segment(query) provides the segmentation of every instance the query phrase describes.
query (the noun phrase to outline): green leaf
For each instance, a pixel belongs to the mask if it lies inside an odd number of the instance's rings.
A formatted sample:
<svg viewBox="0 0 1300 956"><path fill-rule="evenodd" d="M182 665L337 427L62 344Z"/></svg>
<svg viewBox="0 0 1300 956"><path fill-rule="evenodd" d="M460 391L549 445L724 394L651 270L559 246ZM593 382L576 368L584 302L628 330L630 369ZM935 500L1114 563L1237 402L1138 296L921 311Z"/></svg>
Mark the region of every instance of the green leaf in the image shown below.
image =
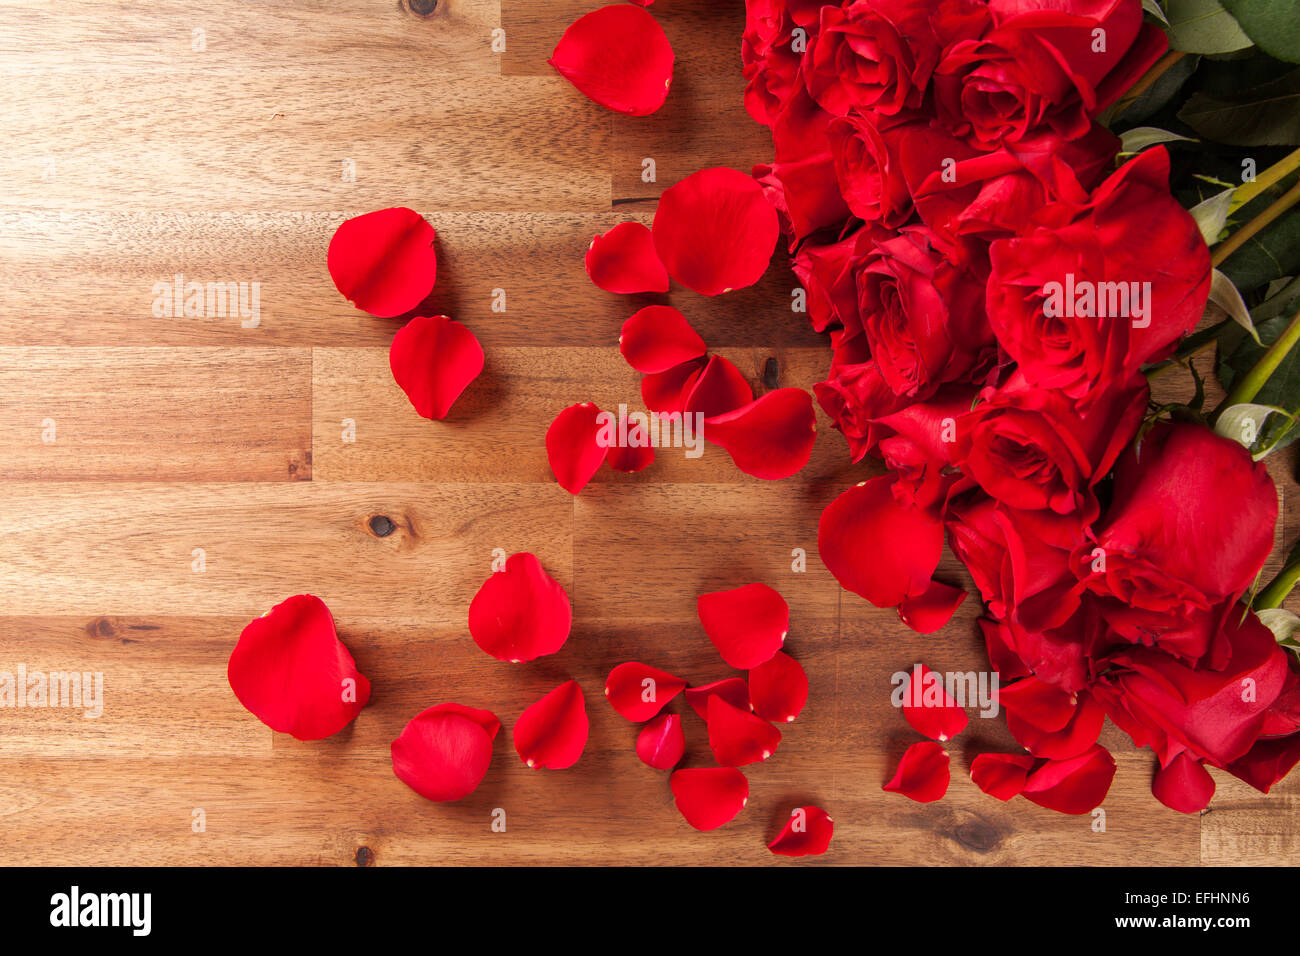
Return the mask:
<svg viewBox="0 0 1300 956"><path fill-rule="evenodd" d="M1169 26L1169 22L1162 8L1157 0L1142 0L1142 4L1144 11L1151 14L1167 27Z"/></svg>
<svg viewBox="0 0 1300 956"><path fill-rule="evenodd" d="M1224 6L1234 17L1245 33L1264 51L1279 59L1300 64L1300 14L1292 0L1222 0Z"/></svg>
<svg viewBox="0 0 1300 956"><path fill-rule="evenodd" d="M1263 416L1255 450L1274 451L1283 448L1300 438L1300 428L1296 428L1290 416L1300 413L1300 349L1293 349L1285 357L1254 398L1252 404L1285 411L1286 415ZM1225 389L1230 389L1235 381L1255 367L1267 348L1286 330L1300 305L1300 298L1292 298L1288 308L1266 322L1255 316L1257 330L1263 345L1257 345L1244 334L1228 355L1221 351L1217 375ZM1220 415L1220 423L1229 410Z"/></svg>
<svg viewBox="0 0 1300 956"><path fill-rule="evenodd" d="M1116 114L1116 107L1112 106L1097 119L1102 125L1110 126L1112 119L1116 117L1124 124L1141 122L1168 106L1184 85L1195 72L1201 60L1200 56L1188 55L1177 61L1160 75L1153 84L1121 112Z"/></svg>
<svg viewBox="0 0 1300 956"><path fill-rule="evenodd" d="M1300 639L1296 636L1300 629L1300 617L1290 611L1280 608L1267 608L1256 611L1257 617L1273 634L1278 644L1292 651L1300 652Z"/></svg>
<svg viewBox="0 0 1300 956"><path fill-rule="evenodd" d="M1300 272L1300 207L1293 207L1234 252L1220 267L1243 294L1248 294L1274 280Z"/></svg>
<svg viewBox="0 0 1300 956"><path fill-rule="evenodd" d="M1136 154L1149 147L1157 144L1180 141L1197 142L1192 138L1154 127L1139 127L1128 130L1121 135L1121 154Z"/></svg>
<svg viewBox="0 0 1300 956"><path fill-rule="evenodd" d="M1257 403L1243 403L1226 408L1219 413L1214 428L1216 434L1239 443L1252 453L1253 460L1259 460L1277 447L1279 442L1295 425L1296 417L1285 409ZM1281 416L1282 421L1270 428L1269 419L1274 415Z"/></svg>
<svg viewBox="0 0 1300 956"><path fill-rule="evenodd" d="M1212 274L1212 282L1209 296L1209 300L1221 308L1231 319L1248 332L1256 344L1260 344L1260 340L1249 312L1240 293L1230 279L1216 268Z"/></svg>
<svg viewBox="0 0 1300 956"><path fill-rule="evenodd" d="M1204 240L1209 246L1217 242L1225 226L1231 205L1235 187L1230 187L1211 196L1190 209L1190 213L1196 222Z"/></svg>
<svg viewBox="0 0 1300 956"><path fill-rule="evenodd" d="M1192 95L1178 113L1178 118L1207 139L1238 146L1300 145L1300 70L1293 71L1237 95L1221 96L1198 92Z"/></svg>
<svg viewBox="0 0 1300 956"><path fill-rule="evenodd" d="M1169 23L1170 44L1173 49L1202 54L1224 54L1252 46L1252 41L1228 11L1216 0L1169 0L1166 4L1166 16Z"/></svg>

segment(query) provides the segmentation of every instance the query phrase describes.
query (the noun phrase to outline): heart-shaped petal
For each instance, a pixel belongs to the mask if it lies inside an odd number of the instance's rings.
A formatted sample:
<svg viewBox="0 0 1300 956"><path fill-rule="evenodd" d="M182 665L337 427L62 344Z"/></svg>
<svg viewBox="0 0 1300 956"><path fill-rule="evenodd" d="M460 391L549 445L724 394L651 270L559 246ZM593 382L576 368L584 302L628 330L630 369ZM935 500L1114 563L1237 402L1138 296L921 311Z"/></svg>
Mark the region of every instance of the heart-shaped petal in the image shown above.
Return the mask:
<svg viewBox="0 0 1300 956"><path fill-rule="evenodd" d="M1047 760L1030 774L1023 791L1023 796L1038 805L1064 813L1077 815L1088 813L1103 802L1115 773L1115 762L1109 751L1098 744L1081 754L1066 760Z"/></svg>
<svg viewBox="0 0 1300 956"><path fill-rule="evenodd" d="M1215 781L1201 762L1186 751L1182 751L1167 767L1157 768L1152 785L1152 794L1166 806L1183 813L1198 813L1206 808L1216 789Z"/></svg>
<svg viewBox="0 0 1300 956"><path fill-rule="evenodd" d="M933 579L928 587L922 594L907 597L899 604L898 613L903 623L918 633L929 634L939 630L947 624L958 607L967 596L964 590Z"/></svg>
<svg viewBox="0 0 1300 956"><path fill-rule="evenodd" d="M811 397L805 390L796 388L781 388L767 393L755 400L732 411L705 419L705 438L726 450L738 468L747 474L766 480L778 480L793 476L809 462L816 435L816 420Z"/></svg>
<svg viewBox="0 0 1300 956"><path fill-rule="evenodd" d="M777 723L794 721L807 701L809 685L808 678L802 666L793 658L779 650L773 657L748 672L748 689L753 711L761 718Z"/></svg>
<svg viewBox="0 0 1300 956"><path fill-rule="evenodd" d="M704 356L707 350L704 341L678 310L670 306L652 305L638 310L622 326L619 341L620 352L631 368L646 374L664 373L682 364Z"/></svg>
<svg viewBox="0 0 1300 956"><path fill-rule="evenodd" d="M605 685L605 694L616 711L629 720L637 722L647 721L656 716L669 701L686 688L686 682L668 673L640 662L633 661L619 664L610 672Z"/></svg>
<svg viewBox="0 0 1300 956"><path fill-rule="evenodd" d="M605 233L594 238L585 256L585 265L589 276L594 284L603 290L618 294L661 293L667 292L670 284L667 272L657 255L650 230L640 222L624 222L615 226Z"/></svg>
<svg viewBox="0 0 1300 956"><path fill-rule="evenodd" d="M925 803L936 801L945 795L950 781L949 757L940 744L932 741L914 743L904 753L894 776L881 788L886 791L900 793L915 801Z"/></svg>
<svg viewBox="0 0 1300 956"><path fill-rule="evenodd" d="M1064 727L1054 731L1045 731L1022 719L1015 713L1008 711L1006 717L1008 729L1020 744L1034 756L1059 760L1070 758L1084 752L1097 742L1105 720L1105 710L1088 694L1080 693L1074 714Z"/></svg>
<svg viewBox="0 0 1300 956"><path fill-rule="evenodd" d="M607 459L608 445L602 442L603 419L601 410L591 403L581 403L567 408L560 412L547 431L545 441L548 459L552 471L561 487L573 494L579 494Z"/></svg>
<svg viewBox="0 0 1300 956"><path fill-rule="evenodd" d="M909 676L902 707L904 718L918 732L937 741L946 741L960 733L967 725L968 719L964 710L947 692L941 676L918 662Z"/></svg>
<svg viewBox="0 0 1300 956"><path fill-rule="evenodd" d="M753 399L752 388L734 364L719 355L710 356L708 363L700 374L683 394L682 411L689 414L700 413L707 419L726 414L749 404Z"/></svg>
<svg viewBox="0 0 1300 956"><path fill-rule="evenodd" d="M674 771L670 778L670 785L678 810L692 827L702 832L719 828L733 819L747 803L749 791L747 779L742 771L731 767L685 769Z"/></svg>
<svg viewBox="0 0 1300 956"><path fill-rule="evenodd" d="M646 724L637 737L636 752L643 763L655 769L668 770L675 766L683 758L685 747L685 738L682 728L680 715L672 714L662 714Z"/></svg>
<svg viewBox="0 0 1300 956"><path fill-rule="evenodd" d="M794 808L782 831L767 847L774 854L792 857L820 855L827 851L833 835L833 822L824 809L814 806Z"/></svg>
<svg viewBox="0 0 1300 956"><path fill-rule="evenodd" d="M396 776L422 796L433 801L452 801L462 799L475 790L489 767L492 755L492 743L501 724L491 712L449 703L428 708L410 721L390 746L393 769Z"/></svg>
<svg viewBox="0 0 1300 956"><path fill-rule="evenodd" d="M585 95L595 102L617 112L635 116L649 115L661 107L671 85L674 57L671 46L663 30L649 13L639 7L616 4L600 8L579 18L565 31L548 62Z"/></svg>
<svg viewBox="0 0 1300 956"><path fill-rule="evenodd" d="M704 629L726 663L732 667L744 670L756 667L768 660L781 649L789 629L789 608L780 594L766 584L752 583L734 589L700 595L697 600L697 611Z"/></svg>
<svg viewBox="0 0 1300 956"><path fill-rule="evenodd" d="M974 783L984 792L1004 802L1009 800L1023 791L1029 772L1037 761L1031 754L982 753L976 756L971 765L971 776Z"/></svg>
<svg viewBox="0 0 1300 956"><path fill-rule="evenodd" d="M510 555L502 571L495 572L483 583L470 604L468 622L471 635L480 648L497 659L518 663L557 652L569 637L572 620L571 604L562 586L547 573L535 555L526 552Z"/></svg>
<svg viewBox="0 0 1300 956"><path fill-rule="evenodd" d="M589 722L585 708L585 700L580 687L574 680L569 680L527 708L515 723L513 734L515 750L529 768L565 769L576 763L583 753L589 734Z"/></svg>
<svg viewBox="0 0 1300 956"><path fill-rule="evenodd" d="M404 207L395 207L365 214L345 221L336 230L327 250L327 267L336 288L359 308L373 315L386 318L400 315L417 307L434 287L437 271L436 253L434 249L435 231L416 211Z"/></svg>
<svg viewBox="0 0 1300 956"><path fill-rule="evenodd" d="M711 695L708 701L707 720L710 748L720 766L741 766L766 760L775 752L781 739L780 731L773 725L750 712L732 706L719 695Z"/></svg>
<svg viewBox="0 0 1300 956"><path fill-rule="evenodd" d="M415 317L396 333L390 347L390 367L395 381L402 389L415 409L422 417L439 420L445 418L455 401L483 369L484 353L477 339L465 326L444 316Z"/></svg>

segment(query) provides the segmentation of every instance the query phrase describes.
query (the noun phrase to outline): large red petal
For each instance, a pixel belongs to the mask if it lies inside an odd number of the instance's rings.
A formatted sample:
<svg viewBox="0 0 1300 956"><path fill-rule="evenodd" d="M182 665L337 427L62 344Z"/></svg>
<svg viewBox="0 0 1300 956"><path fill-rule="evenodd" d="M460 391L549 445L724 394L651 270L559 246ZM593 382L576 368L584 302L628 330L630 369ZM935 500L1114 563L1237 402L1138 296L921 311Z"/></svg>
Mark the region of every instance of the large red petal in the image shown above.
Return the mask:
<svg viewBox="0 0 1300 956"><path fill-rule="evenodd" d="M1033 756L1026 754L983 753L976 756L971 765L971 778L982 791L1005 802L1022 792L1030 770L1037 761Z"/></svg>
<svg viewBox="0 0 1300 956"><path fill-rule="evenodd" d="M632 368L643 373L662 373L706 354L706 344L680 311L670 306L652 305L638 310L622 326L619 341L620 352Z"/></svg>
<svg viewBox="0 0 1300 956"><path fill-rule="evenodd" d="M480 373L484 364L484 352L477 339L465 326L444 316L415 317L396 333L390 347L390 366L394 379L406 394L418 414L429 419L443 419L464 390Z"/></svg>
<svg viewBox="0 0 1300 956"><path fill-rule="evenodd" d="M750 712L732 706L719 695L713 695L708 698L707 722L710 747L720 766L741 766L768 759L775 751L781 739L780 731L770 723Z"/></svg>
<svg viewBox="0 0 1300 956"><path fill-rule="evenodd" d="M662 106L671 84L674 58L671 46L663 30L649 13L638 7L616 4L603 7L581 17L566 30L548 62L585 95L596 103L621 113L637 116L652 114Z"/></svg>
<svg viewBox="0 0 1300 956"><path fill-rule="evenodd" d="M1008 728L1017 741L1035 756L1059 760L1070 758L1084 752L1097 742L1105 720L1105 711L1089 694L1081 694L1074 715L1063 728L1053 731L1045 731L1022 719L1009 710L1007 714Z"/></svg>
<svg viewBox="0 0 1300 956"><path fill-rule="evenodd" d="M923 664L916 664L909 676L902 708L905 719L918 732L935 740L945 741L957 735L967 726L968 719L964 709L946 692L942 676L931 670Z"/></svg>
<svg viewBox="0 0 1300 956"><path fill-rule="evenodd" d="M1056 731L1062 729L1075 716L1077 701L1054 685L1035 677L1031 676L1000 687L998 694L1000 704L1009 714L1043 731Z"/></svg>
<svg viewBox="0 0 1300 956"><path fill-rule="evenodd" d="M756 667L771 658L782 646L789 630L789 609L781 594L761 583L754 583L729 590L700 595L697 600L697 610L704 629L726 663L732 667L745 670Z"/></svg>
<svg viewBox="0 0 1300 956"><path fill-rule="evenodd" d="M794 857L824 854L828 848L833 835L833 822L827 813L817 806L795 808L779 835L767 846L773 854Z"/></svg>
<svg viewBox="0 0 1300 956"><path fill-rule="evenodd" d="M337 637L334 621L324 602L312 595L294 595L245 627L228 661L228 681L240 703L274 731L288 733L301 740L320 740L337 732L354 719L370 698L370 682L360 674L350 653Z"/></svg>
<svg viewBox="0 0 1300 956"><path fill-rule="evenodd" d="M605 233L594 238L585 256L585 264L589 277L600 288L613 293L628 294L652 292L663 293L669 290L669 277L655 250L650 229L638 222L624 222L615 226Z"/></svg>
<svg viewBox="0 0 1300 956"><path fill-rule="evenodd" d="M1048 760L1030 774L1023 791L1023 796L1038 805L1064 813L1077 815L1087 813L1101 804L1107 793L1115 772L1115 762L1109 751L1099 745L1095 745L1082 754L1066 760Z"/></svg>
<svg viewBox="0 0 1300 956"><path fill-rule="evenodd" d="M811 396L800 388L782 388L767 393L756 400L729 412L705 419L705 438L726 450L741 471L762 479L777 480L789 477L803 468L810 458L816 435L816 421Z"/></svg>
<svg viewBox="0 0 1300 956"><path fill-rule="evenodd" d="M925 803L936 801L945 795L950 781L949 757L940 744L932 741L914 743L904 753L894 776L881 788L886 791L900 793L915 801Z"/></svg>
<svg viewBox="0 0 1300 956"><path fill-rule="evenodd" d="M471 635L480 648L497 659L518 663L557 652L569 637L572 619L571 603L562 586L548 574L532 553L519 553L508 557L503 570L494 573L483 583L470 604L468 622Z"/></svg>
<svg viewBox="0 0 1300 956"><path fill-rule="evenodd" d="M462 799L478 786L490 765L493 739L501 724L491 713L457 704L440 704L425 710L410 721L390 746L393 769L396 776L422 796L433 801L452 801Z"/></svg>
<svg viewBox="0 0 1300 956"><path fill-rule="evenodd" d="M1157 768L1152 785L1152 793L1161 802L1172 809L1184 813L1198 813L1206 808L1216 789L1215 781L1203 764L1185 750L1174 758L1166 768Z"/></svg>
<svg viewBox="0 0 1300 956"><path fill-rule="evenodd" d="M657 253L672 277L685 286L706 295L714 295L753 285L764 273L774 251L779 233L778 215L764 195L762 187L750 176L727 167L703 169L682 180L662 193L652 228Z"/></svg>
<svg viewBox="0 0 1300 956"><path fill-rule="evenodd" d="M942 524L919 507L898 500L892 492L893 477L881 476L862 483L844 492L824 509L819 524L818 548L823 562L843 587L865 598L878 607L896 606L909 596L922 594L929 588L932 574L942 553L943 537Z"/></svg>
<svg viewBox="0 0 1300 956"><path fill-rule="evenodd" d="M664 770L671 769L683 758L685 747L685 738L682 728L680 715L672 714L663 714L646 724L637 737L636 752L643 763L655 769Z"/></svg>
<svg viewBox="0 0 1300 956"><path fill-rule="evenodd" d="M713 830L732 820L747 803L749 789L747 779L742 771L731 767L679 769L670 776L670 785L678 810L692 827L701 831Z"/></svg>
<svg viewBox="0 0 1300 956"><path fill-rule="evenodd" d="M605 686L605 694L616 711L629 720L639 722L648 721L660 712L666 704L686 688L686 682L668 673L640 662L633 661L617 665L609 674Z"/></svg>
<svg viewBox="0 0 1300 956"><path fill-rule="evenodd" d="M607 459L608 447L600 442L602 412L593 403L581 403L567 408L560 412L547 431L545 441L548 459L552 471L561 487L573 494L579 494Z"/></svg>
<svg viewBox="0 0 1300 956"><path fill-rule="evenodd" d="M733 677L694 687L686 688L685 697L688 704L702 720L707 721L708 702L712 696L717 695L734 707L744 710L748 709L752 710L747 683L743 678Z"/></svg>
<svg viewBox="0 0 1300 956"><path fill-rule="evenodd" d="M807 675L799 662L779 650L772 658L749 671L749 695L754 713L764 719L777 723L794 721L806 703L809 686Z"/></svg>
<svg viewBox="0 0 1300 956"><path fill-rule="evenodd" d="M923 593L905 598L898 607L899 616L903 623L918 633L925 634L933 633L946 625L957 608L966 597L966 592L962 589L934 580Z"/></svg>
<svg viewBox="0 0 1300 956"><path fill-rule="evenodd" d="M431 292L436 280L437 262L434 248L435 230L416 212L406 207L394 207L362 215L343 222L335 232L327 250L327 267L337 289L360 309L379 317L393 317L414 309Z"/></svg>
<svg viewBox="0 0 1300 956"><path fill-rule="evenodd" d="M584 696L576 681L570 679L527 708L516 721L513 732L514 747L521 758L529 768L565 769L577 762L585 747L589 732L589 721L586 713Z"/></svg>
<svg viewBox="0 0 1300 956"><path fill-rule="evenodd" d="M753 400L752 388L736 366L728 360L720 356L711 356L699 377L683 392L682 411L691 414L700 413L707 419L725 414L748 404Z"/></svg>

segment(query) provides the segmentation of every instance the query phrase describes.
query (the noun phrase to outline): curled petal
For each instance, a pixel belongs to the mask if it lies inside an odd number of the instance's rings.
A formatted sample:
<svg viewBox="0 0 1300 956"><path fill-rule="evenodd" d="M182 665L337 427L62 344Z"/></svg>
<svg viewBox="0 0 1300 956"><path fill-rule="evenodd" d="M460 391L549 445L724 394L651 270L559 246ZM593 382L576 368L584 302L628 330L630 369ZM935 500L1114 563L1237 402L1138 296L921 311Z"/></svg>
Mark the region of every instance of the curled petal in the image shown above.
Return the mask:
<svg viewBox="0 0 1300 956"><path fill-rule="evenodd" d="M911 595L923 594L930 588L931 576L940 558L943 542L942 524L918 506L899 501L892 492L894 478L882 476L862 483L842 493L823 511L819 524L818 546L821 559L843 587L860 595L878 607L896 606Z"/></svg>
<svg viewBox="0 0 1300 956"><path fill-rule="evenodd" d="M1047 760L1030 774L1023 790L1023 796L1038 805L1064 813L1077 815L1089 812L1101 804L1107 793L1115 772L1115 762L1109 751L1098 744L1081 754L1066 760Z"/></svg>
<svg viewBox="0 0 1300 956"><path fill-rule="evenodd" d="M1056 731L1062 729L1075 715L1077 704L1071 696L1053 685L1034 676L1030 676L999 688L999 702L1009 714L1043 731Z"/></svg>
<svg viewBox="0 0 1300 956"><path fill-rule="evenodd" d="M527 708L515 723L513 734L515 750L529 768L565 769L576 763L581 756L588 738L589 724L582 692L576 681L570 679Z"/></svg>
<svg viewBox="0 0 1300 956"><path fill-rule="evenodd" d="M594 284L605 291L622 294L654 292L663 293L669 290L669 277L655 250L650 229L638 222L624 222L615 226L605 233L594 238L585 256L585 265L589 276Z"/></svg>
<svg viewBox="0 0 1300 956"><path fill-rule="evenodd" d="M809 685L807 675L798 661L779 650L767 661L750 670L748 675L750 699L754 713L765 720L777 723L794 721L806 703Z"/></svg>
<svg viewBox="0 0 1300 956"><path fill-rule="evenodd" d="M789 477L803 468L810 458L816 435L816 422L811 396L800 388L782 388L767 393L756 400L729 412L705 420L705 437L725 449L741 471L762 479L777 480Z"/></svg>
<svg viewBox="0 0 1300 956"><path fill-rule="evenodd" d="M656 716L669 701L686 688L686 682L670 674L640 662L631 661L617 665L610 673L605 684L605 694L616 711L628 720L642 723Z"/></svg>
<svg viewBox="0 0 1300 956"><path fill-rule="evenodd" d="M671 276L682 284L705 295L714 295L753 285L764 274L779 236L778 214L765 197L761 186L751 177L733 169L718 167L697 171L663 192L653 224L653 236L658 254Z"/></svg>
<svg viewBox="0 0 1300 956"><path fill-rule="evenodd" d="M1005 802L1022 792L1030 770L1037 761L1032 755L1023 754L983 753L976 756L972 762L971 769L972 780L982 791Z"/></svg>
<svg viewBox="0 0 1300 956"><path fill-rule="evenodd" d="M416 211L404 207L393 207L343 221L332 238L327 253L327 267L336 288L359 308L378 317L393 317L414 309L432 290L436 281L437 263L434 247L435 231Z"/></svg>
<svg viewBox="0 0 1300 956"><path fill-rule="evenodd" d="M752 390L748 382L732 362L715 354L710 359L699 376L683 394L682 411L689 414L700 413L707 419L720 416L749 404L753 399Z"/></svg>
<svg viewBox="0 0 1300 956"><path fill-rule="evenodd" d="M417 412L424 418L443 420L464 390L482 371L484 360L483 350L477 339L465 326L444 316L415 317L396 333L390 347L390 367L395 381L402 389Z"/></svg>
<svg viewBox="0 0 1300 956"><path fill-rule="evenodd" d="M1008 728L1017 741L1034 756L1059 760L1070 758L1084 752L1097 742L1105 720L1105 711L1089 694L1081 694L1074 714L1064 727L1054 731L1045 731L1022 719L1012 712L1007 713Z"/></svg>
<svg viewBox="0 0 1300 956"><path fill-rule="evenodd" d="M940 744L932 741L914 743L904 753L893 778L881 787L884 791L900 793L915 801L925 803L936 801L945 795L950 781L949 757Z"/></svg>
<svg viewBox="0 0 1300 956"><path fill-rule="evenodd" d="M968 719L964 709L946 692L942 677L922 664L917 664L909 677L902 708L905 719L918 732L935 740L945 741L957 735L967 726Z"/></svg>
<svg viewBox="0 0 1300 956"><path fill-rule="evenodd" d="M565 31L548 62L589 99L614 111L635 116L649 115L662 107L671 84L674 56L671 46L663 30L649 13L638 7L615 4L600 8L579 18Z"/></svg>
<svg viewBox="0 0 1300 956"><path fill-rule="evenodd" d="M692 827L701 831L713 830L732 820L747 803L749 789L747 779L742 771L732 767L685 769L674 771L670 778L670 785L678 810Z"/></svg>
<svg viewBox="0 0 1300 956"><path fill-rule="evenodd" d="M600 409L591 403L582 403L563 409L548 429L545 441L548 459L552 471L561 487L573 494L578 494L592 478L606 459L608 447L600 441L602 426Z"/></svg>
<svg viewBox="0 0 1300 956"><path fill-rule="evenodd" d="M519 553L508 557L503 571L494 572L483 584L471 602L468 619L471 635L480 648L497 659L518 663L557 652L564 644L570 632L572 617L571 604L562 586L547 573L532 553Z"/></svg>
<svg viewBox="0 0 1300 956"><path fill-rule="evenodd" d="M632 368L643 373L662 373L706 354L706 346L704 341L678 310L670 306L652 305L638 310L622 326L619 341L620 352Z"/></svg>
<svg viewBox="0 0 1300 956"><path fill-rule="evenodd" d="M690 392L699 378L706 363L706 359L700 358L674 367L664 372L645 375L641 383L642 398L647 408L654 412L668 415L681 413L685 398Z"/></svg>
<svg viewBox="0 0 1300 956"><path fill-rule="evenodd" d="M716 695L734 707L743 710L752 710L748 687L744 679L736 677L713 682L705 685L687 688L685 697L688 704L702 720L707 722L709 698Z"/></svg>
<svg viewBox="0 0 1300 956"><path fill-rule="evenodd" d="M789 607L778 592L764 584L754 583L730 590L703 594L697 600L697 610L704 629L726 663L736 669L751 669L768 660L781 649L789 629Z"/></svg>
<svg viewBox="0 0 1300 956"><path fill-rule="evenodd" d="M685 746L685 738L682 728L680 715L672 714L662 714L646 724L637 737L636 752L643 763L655 769L664 770L671 769L683 758Z"/></svg>
<svg viewBox="0 0 1300 956"><path fill-rule="evenodd" d="M781 739L780 731L767 721L750 712L732 706L719 695L713 695L708 699L707 720L710 747L720 766L741 766L768 759L775 751Z"/></svg>
<svg viewBox="0 0 1300 956"><path fill-rule="evenodd" d="M903 623L918 633L925 634L933 633L946 625L957 608L967 596L965 590L934 580L922 594L905 598L898 607L899 616Z"/></svg>
<svg viewBox="0 0 1300 956"><path fill-rule="evenodd" d="M827 813L817 806L795 808L779 835L767 846L773 854L794 857L824 854L828 848L833 835L833 822Z"/></svg>
<svg viewBox="0 0 1300 956"><path fill-rule="evenodd" d="M428 708L410 721L390 746L393 769L396 776L422 796L433 801L455 801L469 795L480 783L491 761L493 740L501 724L491 712L449 703Z"/></svg>
<svg viewBox="0 0 1300 956"><path fill-rule="evenodd" d="M300 740L318 740L333 735L354 719L370 698L370 682L360 674L348 649L337 638L334 621L324 602L312 595L296 595L279 604L244 628L228 662L228 682L242 705L272 730L288 733Z"/></svg>
<svg viewBox="0 0 1300 956"><path fill-rule="evenodd" d="M1182 813L1198 813L1206 808L1216 789L1215 781L1203 764L1188 752L1184 751L1171 761L1167 767L1157 769L1152 784L1152 793L1162 804Z"/></svg>

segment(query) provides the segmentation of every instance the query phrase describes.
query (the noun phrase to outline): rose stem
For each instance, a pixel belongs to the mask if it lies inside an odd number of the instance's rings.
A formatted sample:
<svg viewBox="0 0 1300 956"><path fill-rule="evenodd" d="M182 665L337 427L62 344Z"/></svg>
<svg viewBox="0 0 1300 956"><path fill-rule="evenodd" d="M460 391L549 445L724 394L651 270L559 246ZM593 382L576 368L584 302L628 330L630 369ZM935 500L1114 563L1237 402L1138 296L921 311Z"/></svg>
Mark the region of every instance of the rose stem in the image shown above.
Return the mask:
<svg viewBox="0 0 1300 956"><path fill-rule="evenodd" d="M1300 338L1300 311L1298 311L1282 334L1267 350L1258 362L1247 374L1236 381L1219 409L1251 402Z"/></svg>
<svg viewBox="0 0 1300 956"><path fill-rule="evenodd" d="M1300 200L1300 182L1297 182L1290 190L1243 226L1215 249L1212 255L1212 264L1217 267L1255 235L1275 220Z"/></svg>

